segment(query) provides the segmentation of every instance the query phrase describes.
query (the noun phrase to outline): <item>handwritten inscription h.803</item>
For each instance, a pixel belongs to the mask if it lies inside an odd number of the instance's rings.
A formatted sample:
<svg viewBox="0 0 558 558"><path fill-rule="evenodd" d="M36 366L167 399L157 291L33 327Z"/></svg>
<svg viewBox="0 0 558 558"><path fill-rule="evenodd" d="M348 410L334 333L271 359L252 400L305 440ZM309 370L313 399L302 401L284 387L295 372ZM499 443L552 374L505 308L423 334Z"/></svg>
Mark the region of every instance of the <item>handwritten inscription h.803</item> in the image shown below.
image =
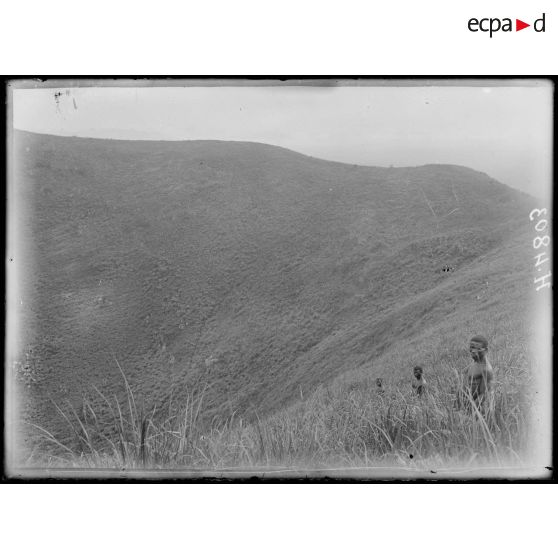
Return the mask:
<svg viewBox="0 0 558 558"><path fill-rule="evenodd" d="M546 207L541 209L533 209L529 215L530 222L537 220L534 228L537 233L542 233L548 229L548 220L546 217L547 211ZM533 240L533 249L538 250L545 248L550 252L549 248L551 239L549 235L538 235ZM545 287L549 288L551 285L549 280L551 276L551 272L547 264L546 268L548 273L535 278L534 283L536 286L536 292ZM538 272L544 272L543 265L544 264L550 261L546 251L542 251L534 256L535 262L534 266Z"/></svg>

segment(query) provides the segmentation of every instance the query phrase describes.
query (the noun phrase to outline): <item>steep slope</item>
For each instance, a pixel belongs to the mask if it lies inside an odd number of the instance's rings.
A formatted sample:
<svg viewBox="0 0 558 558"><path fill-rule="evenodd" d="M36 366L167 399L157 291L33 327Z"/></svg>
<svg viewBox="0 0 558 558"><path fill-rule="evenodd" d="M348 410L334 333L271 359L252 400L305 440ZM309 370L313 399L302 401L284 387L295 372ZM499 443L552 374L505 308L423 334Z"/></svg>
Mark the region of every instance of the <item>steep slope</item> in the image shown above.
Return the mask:
<svg viewBox="0 0 558 558"><path fill-rule="evenodd" d="M260 416L287 405L302 389L306 392L342 373L371 362L395 342L403 342L415 329L405 318L406 305L429 300L429 291L459 280L462 270L522 228L533 202L527 196L498 183L486 175L463 167L432 165L415 168L376 168L327 162L268 145L217 141L161 142L99 140L45 136L19 132L15 136L15 185L26 210L19 213L23 245L20 265L25 286L22 307L26 330L27 372L22 383L28 419L56 431L64 430L49 399L79 403L81 394L94 386L120 397L122 382L116 358L148 407L168 405L171 392L178 399L195 386L208 385L204 410L207 419L257 411ZM435 303L425 302L421 314L427 322Z"/></svg>

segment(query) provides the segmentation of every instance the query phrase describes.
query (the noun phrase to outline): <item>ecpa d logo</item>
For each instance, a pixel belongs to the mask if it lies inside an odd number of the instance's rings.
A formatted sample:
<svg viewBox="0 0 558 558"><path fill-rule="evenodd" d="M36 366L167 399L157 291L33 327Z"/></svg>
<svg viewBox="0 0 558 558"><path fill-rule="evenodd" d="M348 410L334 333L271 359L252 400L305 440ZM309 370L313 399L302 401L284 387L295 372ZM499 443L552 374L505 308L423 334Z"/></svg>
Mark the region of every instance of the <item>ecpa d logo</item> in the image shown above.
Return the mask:
<svg viewBox="0 0 558 558"><path fill-rule="evenodd" d="M529 27L532 25L516 18L515 21L515 30L512 22L512 18L480 18L482 19L472 18L468 20L468 29L472 32L488 32L491 39L493 34L499 32L507 32L520 31ZM532 27L535 32L545 32L545 13L533 22Z"/></svg>

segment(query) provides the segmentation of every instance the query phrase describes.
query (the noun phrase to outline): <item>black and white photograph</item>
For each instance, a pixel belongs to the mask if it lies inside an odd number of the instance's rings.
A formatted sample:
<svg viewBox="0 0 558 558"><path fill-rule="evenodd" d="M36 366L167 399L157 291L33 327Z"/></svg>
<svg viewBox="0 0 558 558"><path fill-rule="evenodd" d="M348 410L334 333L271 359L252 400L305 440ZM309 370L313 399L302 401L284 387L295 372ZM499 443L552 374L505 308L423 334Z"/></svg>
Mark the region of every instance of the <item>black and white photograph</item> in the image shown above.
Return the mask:
<svg viewBox="0 0 558 558"><path fill-rule="evenodd" d="M542 79L301 78L109 79L14 79L8 83L5 395L5 461L10 478L261 479L435 480L442 479L548 479L552 470L552 216L553 82Z"/></svg>

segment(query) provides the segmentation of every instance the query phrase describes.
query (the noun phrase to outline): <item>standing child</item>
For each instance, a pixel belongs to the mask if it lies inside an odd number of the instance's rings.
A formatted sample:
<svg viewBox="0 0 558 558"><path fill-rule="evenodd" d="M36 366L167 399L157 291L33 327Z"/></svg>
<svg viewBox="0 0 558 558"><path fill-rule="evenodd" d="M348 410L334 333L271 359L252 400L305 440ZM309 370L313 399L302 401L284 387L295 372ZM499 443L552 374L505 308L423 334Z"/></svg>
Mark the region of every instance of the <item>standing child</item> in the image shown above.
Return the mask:
<svg viewBox="0 0 558 558"><path fill-rule="evenodd" d="M464 371L461 381L461 386L462 396L468 408L471 400L480 410L487 410L491 407L492 399L492 386L494 375L492 367L487 357L488 347L487 339L481 335L477 335L470 339L469 352L473 361Z"/></svg>
<svg viewBox="0 0 558 558"><path fill-rule="evenodd" d="M383 379L381 378L377 378L376 381L376 392L381 395L385 394L385 390L383 386Z"/></svg>
<svg viewBox="0 0 558 558"><path fill-rule="evenodd" d="M413 374L412 387L414 392L420 397L425 393L426 389L426 381L423 374L423 370L421 366L417 365L414 367Z"/></svg>

